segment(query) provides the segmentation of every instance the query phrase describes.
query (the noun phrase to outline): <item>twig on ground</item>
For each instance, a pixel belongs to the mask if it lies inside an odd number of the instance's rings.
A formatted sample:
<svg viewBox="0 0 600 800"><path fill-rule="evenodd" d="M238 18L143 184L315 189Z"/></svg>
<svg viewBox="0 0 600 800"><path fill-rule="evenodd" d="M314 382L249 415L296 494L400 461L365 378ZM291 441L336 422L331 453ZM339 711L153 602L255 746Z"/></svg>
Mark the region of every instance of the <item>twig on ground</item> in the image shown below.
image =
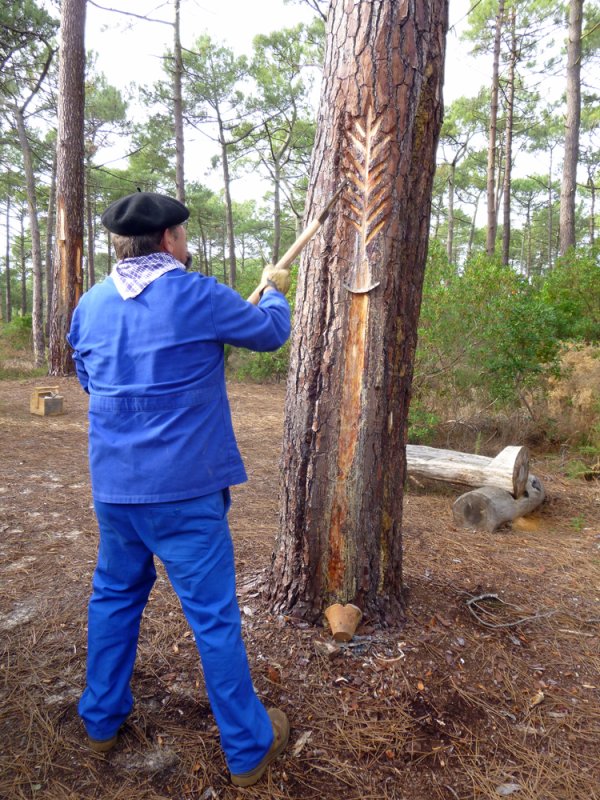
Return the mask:
<svg viewBox="0 0 600 800"><path fill-rule="evenodd" d="M484 620L479 616L473 608L479 601L489 599L494 600L507 606L517 607L504 601L495 594L483 594L473 597L465 602L470 612L481 625L491 628L506 628L515 627L524 623L541 619L558 614L557 610L546 612L524 617L511 622L501 623L491 623Z"/></svg>

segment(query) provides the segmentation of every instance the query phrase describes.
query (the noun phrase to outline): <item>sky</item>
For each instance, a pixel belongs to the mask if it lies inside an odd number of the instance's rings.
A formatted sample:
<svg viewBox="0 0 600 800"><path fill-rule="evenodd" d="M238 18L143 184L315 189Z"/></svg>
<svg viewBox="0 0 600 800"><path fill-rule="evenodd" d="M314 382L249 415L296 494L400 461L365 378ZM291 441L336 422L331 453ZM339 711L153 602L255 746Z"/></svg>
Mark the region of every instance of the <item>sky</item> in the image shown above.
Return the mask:
<svg viewBox="0 0 600 800"><path fill-rule="evenodd" d="M97 70L104 73L110 83L124 90L132 83L149 84L164 76L161 70L160 55L172 46L173 30L171 25L153 23L101 9L88 1L86 23L86 47L97 52ZM181 0L181 34L183 47L190 47L199 35L207 32L217 43L225 43L237 54L251 54L252 40L258 33L267 33L311 19L314 13L307 5L295 3L284 4L283 0L261 0L253 3L246 0ZM470 0L450 0L450 28L447 40L446 73L444 96L446 104L462 95L476 93L480 85L489 81L488 64L477 62L468 55L466 46L459 41L459 32L464 28ZM186 142L186 175L216 189L221 187L220 175L210 170L210 158L214 153L214 144L208 147L199 140ZM164 0L92 0L99 5L171 22L173 17L173 4ZM256 189L247 185L235 187L235 199L243 200L256 195ZM125 166L113 160L119 151L115 150L105 156L115 166ZM316 86L315 102L319 94Z"/></svg>
<svg viewBox="0 0 600 800"><path fill-rule="evenodd" d="M113 84L123 86L133 81L143 83L160 74L159 54L172 45L172 26L153 23L103 10L90 2L87 6L86 31L86 45L98 53L99 67ZM243 0L219 0L212 2L197 0L181 0L181 33L183 46L189 46L201 33L208 32L215 40L225 43L237 53L251 54L253 37L260 33L268 33L312 18L313 13L307 5L296 3L284 4L283 0L264 0L254 3ZM471 0L450 0L449 31L447 42L446 79L445 93L450 101L460 95L468 93L467 88L474 82L489 81L484 68L468 55L466 46L460 43L458 34L464 27ZM172 3L159 0L93 0L100 5L171 22L173 11Z"/></svg>

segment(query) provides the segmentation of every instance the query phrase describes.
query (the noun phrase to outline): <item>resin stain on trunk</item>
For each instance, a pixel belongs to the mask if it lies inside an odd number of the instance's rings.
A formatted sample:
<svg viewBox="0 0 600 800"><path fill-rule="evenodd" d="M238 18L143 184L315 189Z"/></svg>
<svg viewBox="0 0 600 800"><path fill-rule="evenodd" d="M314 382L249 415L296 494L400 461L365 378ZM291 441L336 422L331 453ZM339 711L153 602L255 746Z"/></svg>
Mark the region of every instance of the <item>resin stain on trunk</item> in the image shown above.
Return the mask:
<svg viewBox="0 0 600 800"><path fill-rule="evenodd" d="M357 587L350 585L344 586L344 576L348 574L347 561L352 556L347 546L348 532L345 528L350 504L355 503L351 473L359 438L364 429L363 400L364 375L366 367L366 340L368 333L369 293L379 285L379 281L373 282L368 248L382 231L386 223L391 204L389 183L386 179L386 153L392 135L381 132L383 117L375 118L370 97L364 118L355 121L348 134L345 155L347 190L342 199L342 206L351 229L355 231L354 281L343 285L351 293L344 356L343 382L338 443L337 478L332 506L329 536L328 577L328 591L351 600Z"/></svg>

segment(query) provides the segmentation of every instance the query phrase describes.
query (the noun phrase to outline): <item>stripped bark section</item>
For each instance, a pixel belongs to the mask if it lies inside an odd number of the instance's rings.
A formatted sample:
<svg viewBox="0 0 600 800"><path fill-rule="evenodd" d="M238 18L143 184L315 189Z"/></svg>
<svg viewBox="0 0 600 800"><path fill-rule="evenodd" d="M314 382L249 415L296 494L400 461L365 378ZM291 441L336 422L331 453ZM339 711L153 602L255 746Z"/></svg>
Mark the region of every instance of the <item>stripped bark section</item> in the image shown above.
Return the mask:
<svg viewBox="0 0 600 800"><path fill-rule="evenodd" d="M353 130L349 134L345 157L347 168L348 187L343 199L344 210L348 221L356 232L353 286L346 286L351 292L348 316L348 333L345 344L337 465L337 478L333 497L329 535L328 578L328 590L348 601L356 590L355 585L344 586L344 577L350 574L347 563L353 554L346 545L347 539L344 529L352 500L353 486L351 473L358 445L366 354L366 340L368 329L369 301L368 292L380 283L371 283L372 271L369 259L368 246L384 228L391 208L390 183L386 181L385 158L392 136L381 131L383 117L375 118L370 96L364 118L354 122Z"/></svg>
<svg viewBox="0 0 600 800"><path fill-rule="evenodd" d="M368 327L369 294L352 294L348 322L348 335L345 347L344 372L344 383L342 391L340 425L338 443L337 476L332 507L329 535L328 578L328 589L331 593L345 593L349 596L341 598L347 600L356 588L352 584L344 591L344 578L348 574L347 563L353 554L345 545L346 539L344 528L348 516L349 504L353 490L351 472L357 448L362 399L363 379L366 353L365 340Z"/></svg>

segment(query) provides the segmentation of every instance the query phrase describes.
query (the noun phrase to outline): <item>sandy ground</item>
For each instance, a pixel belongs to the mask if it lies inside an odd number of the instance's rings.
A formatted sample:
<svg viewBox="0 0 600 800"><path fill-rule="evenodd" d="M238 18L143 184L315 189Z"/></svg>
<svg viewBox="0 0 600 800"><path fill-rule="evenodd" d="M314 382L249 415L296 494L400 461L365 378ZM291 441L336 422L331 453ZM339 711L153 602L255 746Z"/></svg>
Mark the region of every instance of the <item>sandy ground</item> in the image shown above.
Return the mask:
<svg viewBox="0 0 600 800"><path fill-rule="evenodd" d="M405 496L404 555L407 596L406 619L394 629L381 630L366 620L355 639L330 657L321 650L329 631L270 613L258 589L268 567L277 525L278 464L284 400L284 387L230 384L235 426L251 480L234 491L230 520L236 548L239 598L255 686L267 704L281 706L293 724L289 749L254 789L236 790L230 785L205 692L194 643L173 593L161 570L143 621L133 685L136 705L115 751L105 757L88 753L75 707L84 683L86 608L97 543L86 462L86 399L74 379L58 379L66 414L45 418L29 414L29 397L38 380L0 382L0 799L207 800L218 798L385 800L477 800L511 795L520 800L592 800L600 797L600 494L598 482L567 480L555 459L536 457L531 470L543 481L549 498L537 514L491 534L453 528L451 505L460 490L409 486ZM473 605L473 598L484 593L498 596Z"/></svg>

